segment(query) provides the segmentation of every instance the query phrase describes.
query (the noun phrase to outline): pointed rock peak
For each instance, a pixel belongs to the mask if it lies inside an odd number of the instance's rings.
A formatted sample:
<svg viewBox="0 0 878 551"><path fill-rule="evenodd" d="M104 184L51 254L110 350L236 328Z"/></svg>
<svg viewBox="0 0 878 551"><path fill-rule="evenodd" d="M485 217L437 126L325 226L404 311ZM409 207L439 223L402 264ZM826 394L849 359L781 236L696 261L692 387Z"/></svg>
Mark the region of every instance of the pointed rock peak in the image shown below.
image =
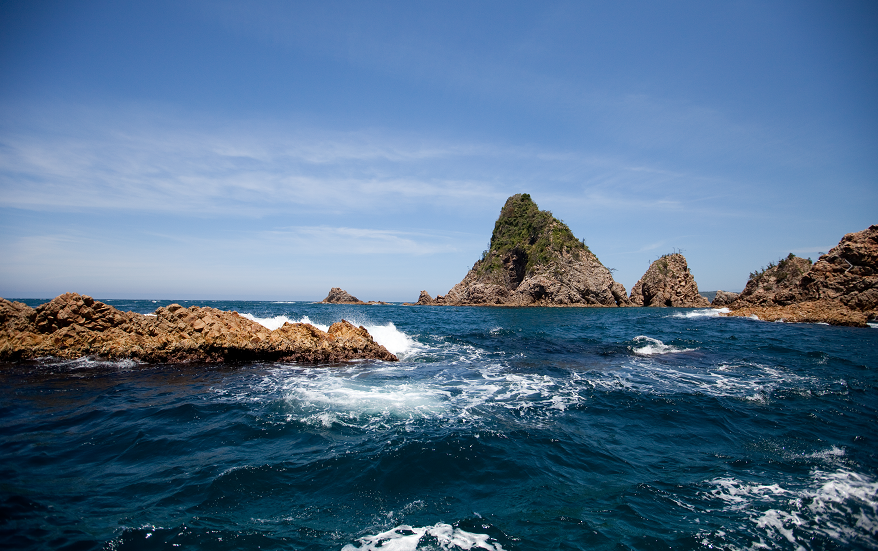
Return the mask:
<svg viewBox="0 0 878 551"><path fill-rule="evenodd" d="M632 289L630 299L633 304L641 306L668 307L707 307L711 304L707 299L699 294L697 283L689 270L685 257L679 253L665 255L654 261L643 276Z"/></svg>
<svg viewBox="0 0 878 551"><path fill-rule="evenodd" d="M515 194L506 201L495 224L489 246L464 279L444 296L437 296L433 304L484 304L530 306L580 305L605 306L628 305L628 299L623 286L613 281L612 275L582 241L578 240L567 225L553 216L550 211L541 211L528 194Z"/></svg>

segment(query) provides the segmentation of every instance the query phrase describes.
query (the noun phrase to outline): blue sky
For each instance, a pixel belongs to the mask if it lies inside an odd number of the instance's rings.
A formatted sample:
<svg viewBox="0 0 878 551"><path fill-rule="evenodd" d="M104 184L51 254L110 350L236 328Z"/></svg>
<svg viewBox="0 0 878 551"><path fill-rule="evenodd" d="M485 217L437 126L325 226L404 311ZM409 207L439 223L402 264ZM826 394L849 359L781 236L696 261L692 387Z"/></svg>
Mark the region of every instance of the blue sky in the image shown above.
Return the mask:
<svg viewBox="0 0 878 551"><path fill-rule="evenodd" d="M179 2L0 2L0 296L39 298L74 291L104 298L313 300L322 298L335 285L365 300L416 300L420 289L442 295L463 277L487 245L499 209L510 194L524 192L567 223L629 290L657 256L682 248L701 290L742 290L749 273L791 252L815 258L845 235L878 222L878 5L873 2Z"/></svg>

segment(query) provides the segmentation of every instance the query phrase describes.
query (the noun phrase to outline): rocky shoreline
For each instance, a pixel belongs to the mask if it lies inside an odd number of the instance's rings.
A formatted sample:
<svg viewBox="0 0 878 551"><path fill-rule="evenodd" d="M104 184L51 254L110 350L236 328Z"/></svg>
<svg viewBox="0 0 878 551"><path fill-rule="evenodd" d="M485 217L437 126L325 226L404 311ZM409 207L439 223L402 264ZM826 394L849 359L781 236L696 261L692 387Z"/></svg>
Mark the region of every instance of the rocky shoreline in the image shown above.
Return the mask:
<svg viewBox="0 0 878 551"><path fill-rule="evenodd" d="M343 320L330 326L327 333L307 323L287 323L273 331L234 312L195 306L186 309L177 303L159 308L151 315L120 311L85 295L67 293L35 308L0 298L0 361L18 361L48 356L71 359L89 356L110 359L132 359L148 363L227 362L267 360L315 363L332 363L360 359L398 361L397 357L375 342L367 330Z"/></svg>
<svg viewBox="0 0 878 551"><path fill-rule="evenodd" d="M839 244L812 264L809 259L801 259L792 254L761 271L752 273L745 289L737 298L724 305L731 310L729 316L754 316L767 321L807 322L860 327L867 327L867 323L878 320L878 225L873 225L865 230L844 235Z"/></svg>

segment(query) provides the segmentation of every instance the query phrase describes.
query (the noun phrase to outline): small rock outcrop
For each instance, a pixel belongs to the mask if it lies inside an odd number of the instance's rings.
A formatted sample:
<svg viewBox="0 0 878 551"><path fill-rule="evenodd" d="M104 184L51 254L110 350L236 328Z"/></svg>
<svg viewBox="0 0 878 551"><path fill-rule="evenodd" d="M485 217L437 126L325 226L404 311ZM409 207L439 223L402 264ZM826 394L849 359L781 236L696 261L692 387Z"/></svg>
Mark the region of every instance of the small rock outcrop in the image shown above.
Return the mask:
<svg viewBox="0 0 878 551"><path fill-rule="evenodd" d="M418 305L431 305L435 304L435 301L426 290L422 290L416 303Z"/></svg>
<svg viewBox="0 0 878 551"><path fill-rule="evenodd" d="M333 304L344 304L367 305L385 305L390 303L382 301L370 301L364 302L350 294L346 291L337 287L333 287L325 299L320 303Z"/></svg>
<svg viewBox="0 0 878 551"><path fill-rule="evenodd" d="M630 300L633 305L652 307L709 307L710 303L707 299L699 294L697 283L689 270L685 257L680 252L663 256L652 263L646 272L633 288L631 293Z"/></svg>
<svg viewBox="0 0 878 551"><path fill-rule="evenodd" d="M836 325L865 326L867 322L878 319L878 225L872 225L865 230L845 235L837 245L811 265L809 261L798 258L792 255L759 273L751 274L751 279L739 298L730 305L735 316L755 316L766 321L783 320L793 322L823 322ZM809 269L800 274L806 261Z"/></svg>
<svg viewBox="0 0 878 551"><path fill-rule="evenodd" d="M321 303L346 304L366 304L343 289L334 286L329 292L326 298Z"/></svg>
<svg viewBox="0 0 878 551"><path fill-rule="evenodd" d="M714 297L713 301L711 302L711 306L716 307L726 307L733 303L740 295L740 293L730 292L719 290Z"/></svg>
<svg viewBox="0 0 878 551"><path fill-rule="evenodd" d="M151 363L207 362L269 360L317 363L363 359L398 360L387 349L376 343L363 327L356 327L344 320L333 324L326 333L309 324L287 323L273 331L236 313L196 306L185 308L178 304L158 308L153 315L122 312L88 296L68 292L34 309L24 304L0 299L0 361L13 361L48 356L71 358L94 356L111 359L129 358Z"/></svg>
<svg viewBox="0 0 878 551"><path fill-rule="evenodd" d="M440 295L428 303L429 294L422 292L418 304L468 305L548 306L628 306L629 302L624 286L614 281L611 273L588 248L585 244L574 236L567 225L556 219L549 211L541 211L528 194L517 194L507 200L494 227L489 247L461 282L456 285L445 295Z"/></svg>

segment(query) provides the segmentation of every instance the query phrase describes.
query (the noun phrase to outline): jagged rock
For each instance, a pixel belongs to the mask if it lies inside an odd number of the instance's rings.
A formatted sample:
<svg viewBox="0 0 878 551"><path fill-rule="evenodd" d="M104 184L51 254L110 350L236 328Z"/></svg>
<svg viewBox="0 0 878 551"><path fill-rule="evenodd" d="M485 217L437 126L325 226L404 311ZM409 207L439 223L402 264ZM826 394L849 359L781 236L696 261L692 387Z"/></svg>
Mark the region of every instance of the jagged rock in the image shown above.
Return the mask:
<svg viewBox="0 0 878 551"><path fill-rule="evenodd" d="M128 358L157 363L268 360L315 362L334 362L355 359L376 359L396 361L396 357L374 341L363 327L358 328L343 320L332 325L326 333L309 324L289 323L273 331L236 313L203 307L184 308L178 304L158 308L153 316L121 311L86 296L68 292L33 310L24 304L0 299L0 360L10 361L47 356L67 358L95 356L113 359Z"/></svg>
<svg viewBox="0 0 878 551"><path fill-rule="evenodd" d="M517 194L507 200L494 227L489 248L461 282L456 285L445 295L438 295L432 304L461 305L564 306L570 305L609 306L630 305L623 285L614 281L611 273L586 246L574 236L568 227L547 211L541 211L528 194Z"/></svg>
<svg viewBox="0 0 878 551"><path fill-rule="evenodd" d="M789 304L797 300L790 295L790 291L794 293L801 279L813 267L810 259L800 258L791 253L788 257L781 260L776 264L772 263L766 268L761 271L751 273L745 288L732 305L736 308L748 306L769 306L777 304ZM778 301L778 297L786 297Z"/></svg>
<svg viewBox="0 0 878 551"><path fill-rule="evenodd" d="M366 304L343 289L336 287L332 287L325 299L320 302L327 303L358 304Z"/></svg>
<svg viewBox="0 0 878 551"><path fill-rule="evenodd" d="M730 292L719 290L716 294L712 302L711 301L711 306L716 307L725 307L729 305L737 299L740 295L740 293Z"/></svg>
<svg viewBox="0 0 878 551"><path fill-rule="evenodd" d="M872 225L865 230L845 235L837 245L811 266L808 260L809 269L801 274L797 273L805 264L793 255L760 273L751 274L751 280L739 298L729 307L733 309L731 315L744 316L755 314L761 319L774 320L822 322L839 325L865 326L866 322L878 318L878 225ZM781 277L785 270L787 277Z"/></svg>
<svg viewBox="0 0 878 551"><path fill-rule="evenodd" d="M421 305L431 305L435 304L435 301L429 294L426 290L422 290L419 296L418 300L416 304Z"/></svg>
<svg viewBox="0 0 878 551"><path fill-rule="evenodd" d="M697 284L688 267L685 257L680 252L663 256L652 263L646 272L633 288L630 297L631 303L640 306L665 307L706 307L710 306L709 300L699 294Z"/></svg>

